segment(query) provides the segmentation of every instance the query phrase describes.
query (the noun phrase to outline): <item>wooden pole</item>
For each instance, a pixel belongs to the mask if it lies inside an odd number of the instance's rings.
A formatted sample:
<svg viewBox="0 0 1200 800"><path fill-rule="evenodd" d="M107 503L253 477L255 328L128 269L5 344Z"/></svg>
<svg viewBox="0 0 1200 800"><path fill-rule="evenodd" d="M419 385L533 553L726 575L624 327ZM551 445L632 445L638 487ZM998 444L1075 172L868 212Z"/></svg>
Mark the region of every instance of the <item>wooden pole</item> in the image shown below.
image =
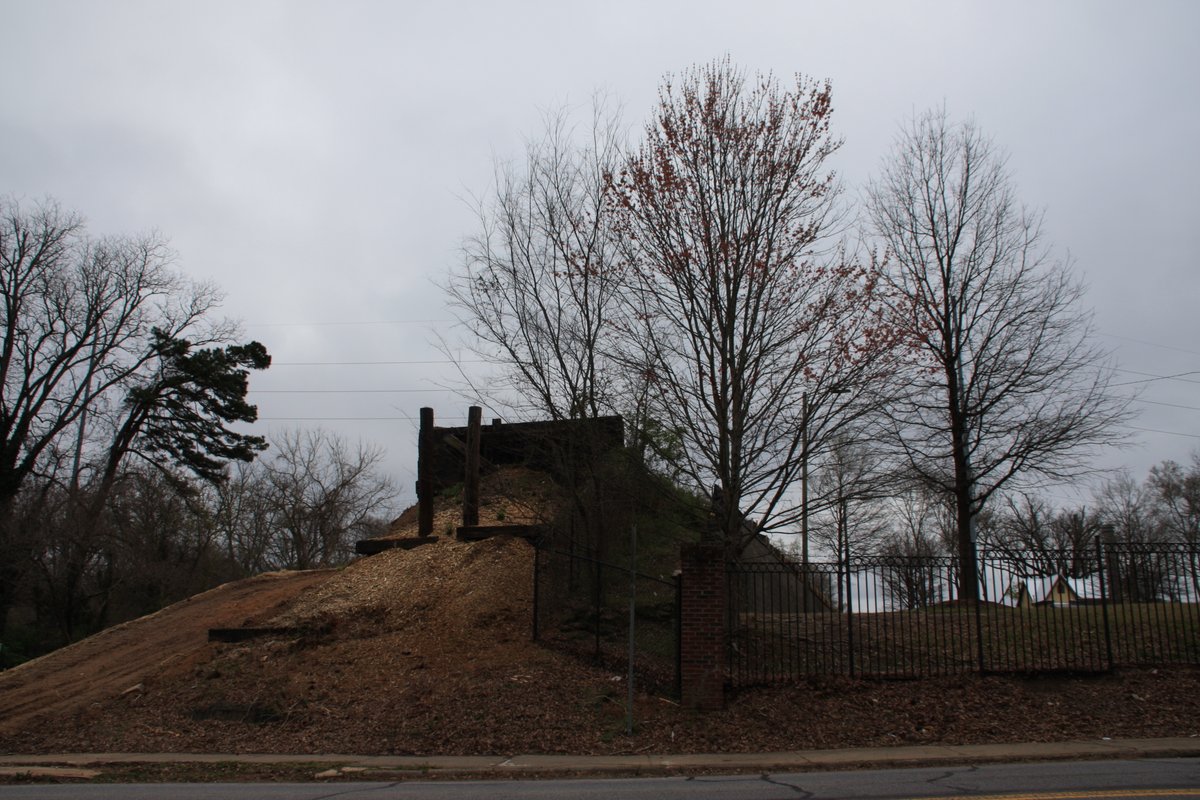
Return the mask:
<svg viewBox="0 0 1200 800"><path fill-rule="evenodd" d="M420 411L420 423L418 444L417 491L419 512L418 536L428 536L433 534L434 498L434 441L433 437L434 413L433 408L423 407Z"/></svg>
<svg viewBox="0 0 1200 800"><path fill-rule="evenodd" d="M463 526L475 526L479 524L480 451L482 408L478 406L469 406L466 450L463 501Z"/></svg>

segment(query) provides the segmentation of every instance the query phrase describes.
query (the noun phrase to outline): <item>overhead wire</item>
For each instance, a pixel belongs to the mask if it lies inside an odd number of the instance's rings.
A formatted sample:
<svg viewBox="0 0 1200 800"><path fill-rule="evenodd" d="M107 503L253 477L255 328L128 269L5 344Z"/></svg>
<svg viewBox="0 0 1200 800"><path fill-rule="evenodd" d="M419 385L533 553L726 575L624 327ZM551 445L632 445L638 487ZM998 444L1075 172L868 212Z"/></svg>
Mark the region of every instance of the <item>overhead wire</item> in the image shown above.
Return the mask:
<svg viewBox="0 0 1200 800"><path fill-rule="evenodd" d="M409 388L407 389L250 389L247 393L254 394L382 394L405 393L435 393L453 391L445 388Z"/></svg>
<svg viewBox="0 0 1200 800"><path fill-rule="evenodd" d="M481 359L467 359L463 360L447 359L439 360L399 360L377 361L324 361L302 362L273 362L271 366L372 366L395 365L441 365L493 363L489 360Z"/></svg>
<svg viewBox="0 0 1200 800"><path fill-rule="evenodd" d="M453 323L457 320L449 319L413 319L411 320L384 320L330 321L314 321L308 322L300 321L244 323L246 327L317 327L389 325L418 324L436 324Z"/></svg>
<svg viewBox="0 0 1200 800"><path fill-rule="evenodd" d="M1118 339L1148 346L1200 356L1200 351L1190 349L1177 346L1116 334L1104 332L1097 332L1101 335L1111 338Z"/></svg>
<svg viewBox="0 0 1200 800"><path fill-rule="evenodd" d="M1173 380L1186 383L1200 384L1200 380L1190 379L1184 376L1195 375L1200 375L1200 370L1192 370L1169 375L1158 375L1122 368L1114 368L1114 371L1137 375L1149 376L1142 380L1127 381L1109 385L1113 388L1123 386L1149 383L1162 380Z"/></svg>
<svg viewBox="0 0 1200 800"><path fill-rule="evenodd" d="M1196 439L1200 439L1200 435L1159 429L1136 426L1125 426L1132 430L1176 436Z"/></svg>

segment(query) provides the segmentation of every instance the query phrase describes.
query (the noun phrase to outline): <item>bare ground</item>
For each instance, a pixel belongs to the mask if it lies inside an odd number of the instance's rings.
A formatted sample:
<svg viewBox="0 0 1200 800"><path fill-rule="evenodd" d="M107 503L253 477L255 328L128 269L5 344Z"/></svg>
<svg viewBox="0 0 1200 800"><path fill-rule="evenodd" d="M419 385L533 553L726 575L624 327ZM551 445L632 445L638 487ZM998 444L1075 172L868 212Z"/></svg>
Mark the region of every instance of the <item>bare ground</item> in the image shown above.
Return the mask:
<svg viewBox="0 0 1200 800"><path fill-rule="evenodd" d="M833 678L736 694L723 712L699 716L655 695L637 695L634 735L626 736L623 677L530 642L531 548L524 541L500 538L467 544L445 539L410 551L391 550L336 571L266 575L218 588L0 675L0 752L226 752L428 754L741 752L925 743L957 744L1200 735L1200 669L1132 670L1104 676L986 677L972 675L917 681L875 682ZM293 626L312 631L236 644L209 644L207 628L248 625ZM415 514L405 514L395 535L411 535ZM439 514L437 532L453 524L453 512Z"/></svg>

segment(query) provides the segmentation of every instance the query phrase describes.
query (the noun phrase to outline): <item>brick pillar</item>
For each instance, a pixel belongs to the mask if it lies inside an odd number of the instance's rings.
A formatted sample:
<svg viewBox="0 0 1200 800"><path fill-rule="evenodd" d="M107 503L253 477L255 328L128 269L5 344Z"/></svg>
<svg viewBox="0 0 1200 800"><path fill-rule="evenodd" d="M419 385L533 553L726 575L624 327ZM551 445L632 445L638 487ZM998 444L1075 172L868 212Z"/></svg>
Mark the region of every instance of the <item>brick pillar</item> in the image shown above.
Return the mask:
<svg viewBox="0 0 1200 800"><path fill-rule="evenodd" d="M683 545L681 549L681 628L680 643L681 703L685 707L701 711L717 710L724 707L726 674L726 631L727 617L726 580L723 545L718 543Z"/></svg>

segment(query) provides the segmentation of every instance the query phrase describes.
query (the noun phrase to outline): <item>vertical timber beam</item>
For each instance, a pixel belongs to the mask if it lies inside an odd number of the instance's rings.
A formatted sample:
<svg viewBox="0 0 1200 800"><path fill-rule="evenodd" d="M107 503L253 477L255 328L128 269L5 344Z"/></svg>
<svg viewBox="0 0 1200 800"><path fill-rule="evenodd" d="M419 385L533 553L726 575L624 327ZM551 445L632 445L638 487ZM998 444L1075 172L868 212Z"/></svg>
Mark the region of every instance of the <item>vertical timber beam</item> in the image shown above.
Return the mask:
<svg viewBox="0 0 1200 800"><path fill-rule="evenodd" d="M434 419L434 409L424 406L420 411L420 423L418 445L417 485L416 488L418 500L418 536L429 536L433 534L434 498L434 475L436 471L434 463L434 439L433 435Z"/></svg>
<svg viewBox="0 0 1200 800"><path fill-rule="evenodd" d="M463 525L467 527L479 525L480 452L482 408L478 406L469 406L466 451L463 502Z"/></svg>

